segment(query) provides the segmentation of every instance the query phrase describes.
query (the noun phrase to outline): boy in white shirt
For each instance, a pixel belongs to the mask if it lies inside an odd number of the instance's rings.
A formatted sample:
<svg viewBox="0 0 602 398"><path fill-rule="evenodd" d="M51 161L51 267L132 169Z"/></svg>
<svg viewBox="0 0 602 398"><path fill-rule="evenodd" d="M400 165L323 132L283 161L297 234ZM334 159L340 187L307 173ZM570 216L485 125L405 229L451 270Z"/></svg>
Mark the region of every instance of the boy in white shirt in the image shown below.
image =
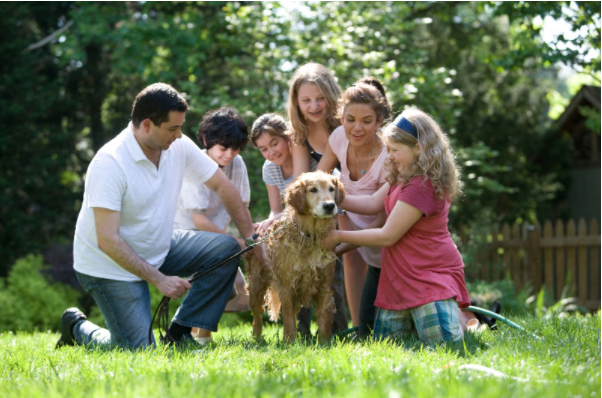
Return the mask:
<svg viewBox="0 0 602 398"><path fill-rule="evenodd" d="M201 121L197 135L197 142L205 147L203 152L216 162L227 178L231 180L239 193L244 206L248 208L250 197L249 181L246 166L239 152L245 148L248 142L248 128L243 118L233 107L223 107L219 109L207 112ZM202 184L196 184L184 181L179 200L174 225L174 229L197 230L225 234L231 219L219 196ZM249 310L248 299L244 277L239 267L237 273L232 298L226 307L225 312L236 312ZM206 331L193 329L192 333L201 344L210 340L210 332ZM243 239L235 238L243 250L246 246Z"/></svg>

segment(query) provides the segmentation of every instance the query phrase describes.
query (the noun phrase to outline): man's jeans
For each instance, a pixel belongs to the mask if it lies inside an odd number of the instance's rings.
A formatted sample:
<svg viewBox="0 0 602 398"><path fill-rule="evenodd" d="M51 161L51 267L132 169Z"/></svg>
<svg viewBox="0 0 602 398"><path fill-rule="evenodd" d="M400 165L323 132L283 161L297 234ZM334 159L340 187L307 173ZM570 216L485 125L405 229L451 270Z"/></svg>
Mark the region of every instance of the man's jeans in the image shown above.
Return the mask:
<svg viewBox="0 0 602 398"><path fill-rule="evenodd" d="M151 322L150 294L148 285L146 281L129 282L110 280L77 273L77 278L84 289L93 296L104 318L108 331L88 321L78 323L74 328L73 333L77 342L81 344L115 345L120 347L145 348L149 345L148 332ZM217 331L217 326L225 307L232 289L239 261L237 257L193 283L172 321L184 326L203 328L212 331ZM173 234L170 249L164 263L159 269L164 275L187 277L211 267L240 250L238 242L230 236L208 232L196 231L175 230Z"/></svg>

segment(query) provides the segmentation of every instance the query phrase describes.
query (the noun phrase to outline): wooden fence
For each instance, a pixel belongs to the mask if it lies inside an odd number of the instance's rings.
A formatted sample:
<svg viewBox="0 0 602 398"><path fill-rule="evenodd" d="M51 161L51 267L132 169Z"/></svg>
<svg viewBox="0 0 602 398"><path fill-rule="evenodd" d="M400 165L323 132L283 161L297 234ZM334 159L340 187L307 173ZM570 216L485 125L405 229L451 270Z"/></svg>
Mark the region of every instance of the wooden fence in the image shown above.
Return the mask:
<svg viewBox="0 0 602 398"><path fill-rule="evenodd" d="M550 220L545 221L542 228L540 224L531 225L524 223L521 227L518 223L511 226L505 224L500 228L495 226L491 231L479 233L477 240L483 243L472 264L467 264L466 272L467 278L491 281L503 279L508 273L518 288L529 282L537 293L544 285L552 298L559 299L569 277L571 295L578 298L580 305L593 310L600 309L600 292L601 278L600 251L601 237L597 221L593 218L589 223L589 229L585 219L579 219L577 225L573 219L565 223L558 219L554 224ZM466 234L462 231L461 240L466 243Z"/></svg>

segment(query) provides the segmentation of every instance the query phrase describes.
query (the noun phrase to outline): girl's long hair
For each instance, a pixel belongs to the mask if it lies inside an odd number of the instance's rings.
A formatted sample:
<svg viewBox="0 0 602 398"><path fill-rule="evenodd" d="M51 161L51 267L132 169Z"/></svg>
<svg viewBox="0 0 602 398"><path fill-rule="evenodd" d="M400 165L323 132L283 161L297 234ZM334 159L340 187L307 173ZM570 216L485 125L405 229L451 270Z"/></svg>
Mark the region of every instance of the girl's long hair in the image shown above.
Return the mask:
<svg viewBox="0 0 602 398"><path fill-rule="evenodd" d="M383 129L383 137L386 141L414 147L418 144L419 148L419 153L416 157L414 164L407 170L400 172L394 163L389 159L384 163L389 173L387 180L391 186L409 183L415 176L423 176L428 177L435 189L435 195L439 198L445 198L451 201L462 193L462 183L460 179L460 172L451 149L449 140L436 121L418 108L412 107L402 112L402 116L406 118L417 130L418 139L401 129L392 122Z"/></svg>
<svg viewBox="0 0 602 398"><path fill-rule="evenodd" d="M323 120L328 133L329 134L341 124L335 114L338 100L341 94L341 90L332 74L327 68L320 64L316 63L308 63L297 69L290 83L289 95L287 105L287 111L291 126L291 137L294 143L304 145L309 133L307 125L303 116L300 112L297 99L299 87L304 83L315 83L327 100L328 108L323 116Z"/></svg>

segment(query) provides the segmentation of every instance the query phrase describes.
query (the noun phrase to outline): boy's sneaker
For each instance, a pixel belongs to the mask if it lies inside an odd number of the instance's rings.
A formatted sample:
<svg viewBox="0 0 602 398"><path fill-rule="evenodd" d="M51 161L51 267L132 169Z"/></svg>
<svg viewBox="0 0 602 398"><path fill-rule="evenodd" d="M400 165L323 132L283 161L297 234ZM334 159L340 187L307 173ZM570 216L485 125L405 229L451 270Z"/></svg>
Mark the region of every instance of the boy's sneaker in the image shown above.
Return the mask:
<svg viewBox="0 0 602 398"><path fill-rule="evenodd" d="M58 341L57 340L56 348L59 348L63 346L75 346L75 338L73 334L73 328L78 322L83 321L87 319L84 313L75 307L73 307L64 311L61 321L61 335Z"/></svg>
<svg viewBox="0 0 602 398"><path fill-rule="evenodd" d="M212 342L212 338L210 337L196 337L195 340L199 345L204 346Z"/></svg>
<svg viewBox="0 0 602 398"><path fill-rule="evenodd" d="M203 344L199 342L194 338L193 338L191 334L184 334L180 339L173 341L173 337L171 340L166 337L168 336L163 336L160 341L167 346L174 346L178 348L185 348L198 349L207 344L207 343Z"/></svg>
<svg viewBox="0 0 602 398"><path fill-rule="evenodd" d="M495 301L492 305L490 311L496 313L496 314L500 314L501 310L502 307L500 302L499 301ZM492 330L497 330L497 325L495 325L497 319L495 318L490 318L491 323L490 328Z"/></svg>

